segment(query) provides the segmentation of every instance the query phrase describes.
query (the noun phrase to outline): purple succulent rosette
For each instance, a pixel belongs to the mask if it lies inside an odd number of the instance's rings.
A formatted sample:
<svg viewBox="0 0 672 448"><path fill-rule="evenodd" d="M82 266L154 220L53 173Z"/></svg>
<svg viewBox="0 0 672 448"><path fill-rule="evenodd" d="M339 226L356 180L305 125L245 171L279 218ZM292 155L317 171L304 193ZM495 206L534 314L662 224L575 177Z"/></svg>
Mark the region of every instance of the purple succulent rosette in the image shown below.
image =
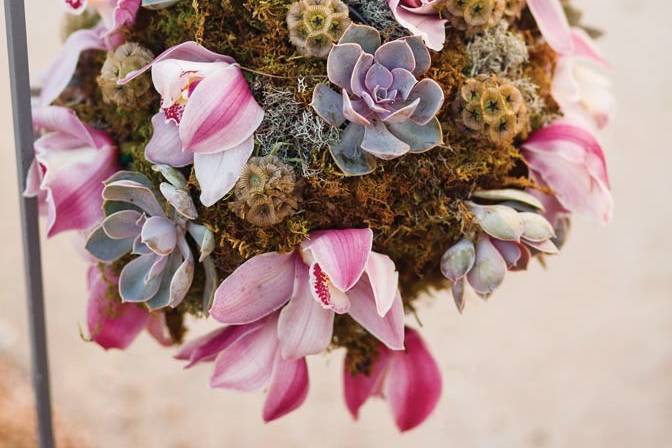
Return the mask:
<svg viewBox="0 0 672 448"><path fill-rule="evenodd" d="M382 44L380 33L372 27L361 25L351 25L328 55L327 70L329 80L341 89L339 93L325 84L318 84L313 93L312 106L318 115L334 127L340 127L347 121L347 125L338 144L330 146L331 153L339 168L347 175L355 176L368 174L376 168L376 158L387 160L396 158L408 153L423 153L443 143L443 133L437 115L444 103L444 94L440 85L432 79L417 79L429 70L431 63L429 51L419 36L406 37Z"/></svg>

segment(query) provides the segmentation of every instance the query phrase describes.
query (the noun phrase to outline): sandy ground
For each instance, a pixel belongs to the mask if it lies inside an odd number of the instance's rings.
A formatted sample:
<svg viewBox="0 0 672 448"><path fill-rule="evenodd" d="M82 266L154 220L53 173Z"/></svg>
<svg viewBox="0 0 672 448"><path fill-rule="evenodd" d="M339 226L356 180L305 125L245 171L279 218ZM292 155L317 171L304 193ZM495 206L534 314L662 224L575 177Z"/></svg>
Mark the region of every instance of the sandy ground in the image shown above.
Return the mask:
<svg viewBox="0 0 672 448"><path fill-rule="evenodd" d="M330 447L390 446L527 447L672 447L672 275L670 225L672 218L669 167L672 162L672 91L669 86L672 57L669 27L672 5L669 0L583 0L589 21L609 31L601 45L613 63L615 88L620 108L617 122L605 136L618 211L612 224L606 228L578 219L563 256L550 260L548 272L535 265L528 274L511 275L489 304L471 300L464 316L459 316L446 295L428 301L421 313L425 326L424 332L443 369L445 390L436 414L421 428L399 437L383 402L368 403L358 424L352 423L342 404L340 377L341 353L310 360L311 392L303 408L281 421L264 426L260 419L263 394L247 395L207 389L208 367L184 372L167 351L160 349L145 335L128 351L108 353L80 339L78 326L83 323L85 299L84 268L67 235L44 243L46 295L54 399L64 419L86 432L96 447L135 447L296 446L300 443ZM0 89L0 147L0 196L2 203L0 267L0 355L25 369L28 361L15 180L7 80L3 68ZM30 48L33 76L46 66L58 44L57 2L33 0L29 4ZM4 35L0 44L0 60L6 61Z"/></svg>

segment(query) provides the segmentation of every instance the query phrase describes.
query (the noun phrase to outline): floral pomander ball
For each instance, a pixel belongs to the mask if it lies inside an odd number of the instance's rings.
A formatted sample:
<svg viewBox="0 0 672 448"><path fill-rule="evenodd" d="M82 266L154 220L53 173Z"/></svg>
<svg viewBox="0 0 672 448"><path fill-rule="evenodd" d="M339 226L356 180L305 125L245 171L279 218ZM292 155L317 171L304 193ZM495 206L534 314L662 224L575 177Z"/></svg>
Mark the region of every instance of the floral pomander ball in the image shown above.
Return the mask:
<svg viewBox="0 0 672 448"><path fill-rule="evenodd" d="M386 400L399 431L412 430L426 420L440 403L443 384L438 364L440 341L424 341L418 323L424 308L418 297L453 298L459 312L469 312L469 301L493 298L506 277L538 261L550 266L568 238L572 216L580 212L606 224L613 209L606 158L597 132L609 123L614 103L607 74L608 65L576 14L566 15L567 0L114 0L66 1L65 43L46 76L33 115L37 140L25 194L38 198L48 219L49 237L68 230L84 234L89 258L87 323L91 340L106 349L125 349L144 329L163 346L178 346L176 357L188 366L211 364L213 388L265 392L262 419L272 422L302 406L309 391L308 357L341 356L345 406L356 419L371 396ZM192 336L188 319L209 319L219 324L210 334Z"/></svg>

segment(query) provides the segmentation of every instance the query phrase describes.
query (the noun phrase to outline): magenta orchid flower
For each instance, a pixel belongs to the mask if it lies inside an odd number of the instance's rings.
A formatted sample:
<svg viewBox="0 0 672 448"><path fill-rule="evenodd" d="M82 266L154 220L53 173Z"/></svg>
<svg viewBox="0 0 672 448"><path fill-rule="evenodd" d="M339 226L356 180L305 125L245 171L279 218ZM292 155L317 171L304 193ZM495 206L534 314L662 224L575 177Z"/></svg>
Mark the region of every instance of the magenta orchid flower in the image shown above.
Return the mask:
<svg viewBox="0 0 672 448"><path fill-rule="evenodd" d="M447 20L440 17L439 12L440 4L442 0L387 0L389 6L395 18L400 25L408 29L412 34L421 36L428 48L439 52L444 46L446 35L445 27Z"/></svg>
<svg viewBox="0 0 672 448"><path fill-rule="evenodd" d="M575 28L572 33L574 51L570 54L561 56L557 61L552 84L552 94L565 116L570 116L576 119L582 119L591 126L601 128L607 125L613 115L615 107L615 99L611 91L611 82L603 73L605 69L609 67L607 62L599 53L590 37L583 30Z"/></svg>
<svg viewBox="0 0 672 448"><path fill-rule="evenodd" d="M162 345L167 346L172 345L172 340L167 334L167 330L164 313L150 313L143 307L136 304L124 303L110 295L110 291L117 291L116 287L109 285L118 283L118 277L112 273L110 268L105 267L103 271L96 265L91 265L87 273L89 296L87 308L87 325L91 340L105 349L126 349L143 330L147 330L153 338Z"/></svg>
<svg viewBox="0 0 672 448"><path fill-rule="evenodd" d="M177 359L189 361L187 368L202 362L215 362L214 370L210 383L211 387L247 391L253 391L267 387L267 395L263 410L263 419L267 422L275 420L297 409L305 400L309 387L308 370L305 358L287 359L282 356L278 336L278 312L249 324L229 326L219 329L189 343L176 355Z"/></svg>
<svg viewBox="0 0 672 448"><path fill-rule="evenodd" d="M152 162L178 167L192 164L201 189L201 202L206 206L212 206L233 188L254 148L253 134L260 124L264 115L263 109L256 102L241 70L232 58L214 53L193 42L186 42L167 50L144 68L130 73L121 83L126 83L151 68L154 86L162 98L161 110L152 118L154 133L145 150L145 157Z"/></svg>
<svg viewBox="0 0 672 448"><path fill-rule="evenodd" d="M558 54L563 55L571 54L574 51L569 22L564 11L561 0L527 0L527 4L534 18L541 33L546 41Z"/></svg>
<svg viewBox="0 0 672 448"><path fill-rule="evenodd" d="M133 25L141 0L64 0L66 11L72 14L81 14L88 8L97 12L101 17L100 23L91 29L84 29L76 31L68 37L59 53L43 78L42 88L39 100L40 106L46 106L52 103L63 91L68 85L74 74L81 53L88 50L112 51L125 41L121 28Z"/></svg>
<svg viewBox="0 0 672 448"><path fill-rule="evenodd" d="M102 204L101 194L104 180L111 176L118 168L116 147L108 135L92 128L80 121L73 111L66 108L52 106L33 110L33 123L35 128L46 132L34 143L35 157L28 171L24 195L28 197L37 197L46 211L48 222L48 236L50 237L67 230L87 230L96 224L102 216L101 208Z"/></svg>
<svg viewBox="0 0 672 448"><path fill-rule="evenodd" d="M290 254L268 253L256 256L247 261L222 282L216 292L211 314L217 320L226 324L247 324L258 320L281 308L278 330L282 355L289 360L321 352L329 345L332 337L334 314L347 314L392 350L402 350L404 345L403 307L398 288L398 274L390 257L372 251L373 234L370 229L314 231L300 247Z"/></svg>
<svg viewBox="0 0 672 448"><path fill-rule="evenodd" d="M362 405L372 396L380 396L388 402L399 431L405 431L415 428L427 419L438 403L442 389L442 381L439 368L417 331L406 327L406 351L393 351L381 346L369 374L359 373L354 375L345 368L344 373L344 388L346 404L353 417L357 419Z"/></svg>
<svg viewBox="0 0 672 448"><path fill-rule="evenodd" d="M613 199L610 188L605 156L602 147L592 133L585 128L566 121L558 121L533 133L521 147L523 155L533 175L544 184L551 188L562 207L572 212L588 214L605 223L609 221L613 213Z"/></svg>

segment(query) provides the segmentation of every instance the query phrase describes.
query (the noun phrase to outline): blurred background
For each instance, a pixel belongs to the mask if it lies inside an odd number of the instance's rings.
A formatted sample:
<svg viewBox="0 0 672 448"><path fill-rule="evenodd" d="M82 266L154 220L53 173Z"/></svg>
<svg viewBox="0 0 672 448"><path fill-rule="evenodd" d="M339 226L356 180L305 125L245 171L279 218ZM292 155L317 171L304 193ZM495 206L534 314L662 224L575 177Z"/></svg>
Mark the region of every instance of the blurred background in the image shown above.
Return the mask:
<svg viewBox="0 0 672 448"><path fill-rule="evenodd" d="M389 447L446 445L460 447L672 447L672 211L670 167L672 163L672 59L670 25L672 3L668 0L575 0L576 5L585 10L585 22L607 31L600 44L613 66L613 83L619 106L616 122L603 134L617 206L614 220L608 227L576 218L572 235L561 256L549 259L547 271L536 263L527 274L509 274L504 285L488 303L470 300L463 316L458 314L448 293L426 300L421 312L424 334L443 370L444 392L436 412L422 427L401 436L397 433L385 403L376 399L365 406L358 422L352 422L342 402L341 372L342 352L310 359L311 387L305 406L280 421L265 426L261 420L263 396L208 389L209 366L186 370L144 334L126 352L108 352L80 338L80 327L85 326L85 265L75 250L75 242L67 235L43 242L44 272L53 390L61 447L175 447L256 446ZM27 322L22 273L19 217L3 22L0 46L0 198L2 206L0 231L0 447L33 446L11 438L31 435ZM31 71L34 79L46 68L60 45L60 1L28 0L27 11ZM194 326L192 335L203 334L211 324Z"/></svg>

